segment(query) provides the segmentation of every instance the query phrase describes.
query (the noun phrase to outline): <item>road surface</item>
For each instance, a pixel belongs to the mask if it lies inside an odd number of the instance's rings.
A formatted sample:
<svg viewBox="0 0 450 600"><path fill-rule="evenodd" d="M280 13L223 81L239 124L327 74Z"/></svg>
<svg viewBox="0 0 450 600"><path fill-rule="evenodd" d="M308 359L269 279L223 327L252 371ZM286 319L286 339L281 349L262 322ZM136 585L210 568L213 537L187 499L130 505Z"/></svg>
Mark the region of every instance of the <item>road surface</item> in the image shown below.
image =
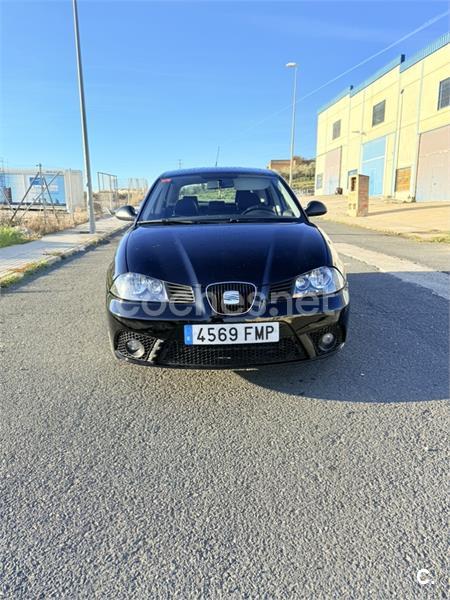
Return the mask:
<svg viewBox="0 0 450 600"><path fill-rule="evenodd" d="M448 301L430 291L346 256L352 303L350 338L342 353L328 361L234 372L208 372L147 369L114 362L108 344L104 311L104 272L116 246L115 240L21 284L1 295L1 345L2 397L0 419L2 466L0 498L1 592L5 598L371 598L437 598L445 595L446 517L446 432L448 428ZM411 260L420 256L425 264L441 271L441 251L389 237L323 222L333 239L383 251Z"/></svg>

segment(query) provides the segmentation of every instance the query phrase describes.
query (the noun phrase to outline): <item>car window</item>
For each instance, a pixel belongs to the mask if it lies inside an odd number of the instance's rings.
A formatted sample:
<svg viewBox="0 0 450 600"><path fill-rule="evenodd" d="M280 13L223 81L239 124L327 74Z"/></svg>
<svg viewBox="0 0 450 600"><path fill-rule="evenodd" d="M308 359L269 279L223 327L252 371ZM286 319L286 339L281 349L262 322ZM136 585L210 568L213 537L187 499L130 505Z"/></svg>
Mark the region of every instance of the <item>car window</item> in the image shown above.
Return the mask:
<svg viewBox="0 0 450 600"><path fill-rule="evenodd" d="M291 219L301 218L302 214L299 207L280 178L273 176L229 176L221 177L216 174L208 176L201 174L160 179L152 191L140 216L140 221L174 218L186 218L199 221L210 219L217 220L229 220L234 218L254 220L263 219Z"/></svg>

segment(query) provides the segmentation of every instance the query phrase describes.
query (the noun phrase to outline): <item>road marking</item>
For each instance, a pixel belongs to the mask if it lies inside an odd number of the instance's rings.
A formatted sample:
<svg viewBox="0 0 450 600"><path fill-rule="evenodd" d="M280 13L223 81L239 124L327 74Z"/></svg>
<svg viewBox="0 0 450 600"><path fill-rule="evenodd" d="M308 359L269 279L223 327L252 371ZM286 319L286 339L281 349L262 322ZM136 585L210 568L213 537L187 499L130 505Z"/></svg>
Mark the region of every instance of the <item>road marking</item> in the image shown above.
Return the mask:
<svg viewBox="0 0 450 600"><path fill-rule="evenodd" d="M344 243L335 243L334 245L339 254L347 256L375 267L382 272L388 273L403 281L421 286L430 290L435 294L450 301L450 277L448 274L436 271L429 267L404 259L365 249L358 246Z"/></svg>

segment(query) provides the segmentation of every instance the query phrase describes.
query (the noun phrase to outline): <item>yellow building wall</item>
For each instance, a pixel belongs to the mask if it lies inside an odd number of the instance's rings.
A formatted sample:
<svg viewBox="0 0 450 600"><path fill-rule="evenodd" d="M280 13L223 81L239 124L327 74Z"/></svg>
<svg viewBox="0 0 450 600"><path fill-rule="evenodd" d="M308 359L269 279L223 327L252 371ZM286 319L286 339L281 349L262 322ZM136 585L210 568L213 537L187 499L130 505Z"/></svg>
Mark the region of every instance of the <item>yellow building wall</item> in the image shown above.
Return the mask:
<svg viewBox="0 0 450 600"><path fill-rule="evenodd" d="M400 73L401 89L403 89L403 100L399 132L400 139L398 155L397 168L410 167L412 172L411 187L408 192L395 192L396 197L406 199L414 194L414 174L417 167L417 158L420 134L450 124L450 106L438 110L439 86L440 82L450 76L450 45L446 45L409 68Z"/></svg>
<svg viewBox="0 0 450 600"><path fill-rule="evenodd" d="M450 76L450 44L447 44L403 71L397 66L352 96L348 94L318 114L316 174L323 173L326 153L338 146L342 146L340 184L346 194L348 183L347 173L352 170L361 170L362 145L380 137L386 137L386 145L383 184L383 195L408 199L414 192L413 186L409 191L395 192L396 169L411 167L411 187L414 183L414 173L417 167L418 141L421 133L450 124L450 107L438 110L439 83ZM372 116L373 106L385 99L385 121L372 127ZM332 141L332 124L341 118L341 136Z"/></svg>
<svg viewBox="0 0 450 600"><path fill-rule="evenodd" d="M321 134L317 139L316 162L316 175L323 175L324 172L325 154L330 151L342 146L347 134L348 122L348 115L349 97L347 96L338 101L327 110L318 115L318 128ZM333 123L341 119L341 135L333 141L332 137ZM319 194L322 190L322 187L316 187ZM347 118L343 117L347 114Z"/></svg>
<svg viewBox="0 0 450 600"><path fill-rule="evenodd" d="M420 132L427 131L446 125L450 123L450 106L439 110L438 109L439 82L450 76L450 44L427 57L424 61L423 90L420 107Z"/></svg>

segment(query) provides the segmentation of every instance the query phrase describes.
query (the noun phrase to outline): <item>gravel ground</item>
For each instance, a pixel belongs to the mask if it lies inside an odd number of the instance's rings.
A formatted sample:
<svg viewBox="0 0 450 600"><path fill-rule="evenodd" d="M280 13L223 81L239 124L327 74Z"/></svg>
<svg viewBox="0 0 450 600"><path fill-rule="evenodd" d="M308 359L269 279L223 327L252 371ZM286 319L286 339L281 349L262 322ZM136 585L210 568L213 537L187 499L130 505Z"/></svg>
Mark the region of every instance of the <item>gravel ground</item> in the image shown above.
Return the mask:
<svg viewBox="0 0 450 600"><path fill-rule="evenodd" d="M238 372L147 369L114 362L109 349L104 312L104 272L115 248L115 242L97 248L1 295L2 400L0 417L1 477L1 592L5 598L382 598L445 598L446 510L446 437L448 418L448 304L425 289L407 284L353 260L348 262L352 301L351 332L348 344L336 358L304 365L264 368ZM420 587L416 580L416 572L428 568L434 582Z"/></svg>

